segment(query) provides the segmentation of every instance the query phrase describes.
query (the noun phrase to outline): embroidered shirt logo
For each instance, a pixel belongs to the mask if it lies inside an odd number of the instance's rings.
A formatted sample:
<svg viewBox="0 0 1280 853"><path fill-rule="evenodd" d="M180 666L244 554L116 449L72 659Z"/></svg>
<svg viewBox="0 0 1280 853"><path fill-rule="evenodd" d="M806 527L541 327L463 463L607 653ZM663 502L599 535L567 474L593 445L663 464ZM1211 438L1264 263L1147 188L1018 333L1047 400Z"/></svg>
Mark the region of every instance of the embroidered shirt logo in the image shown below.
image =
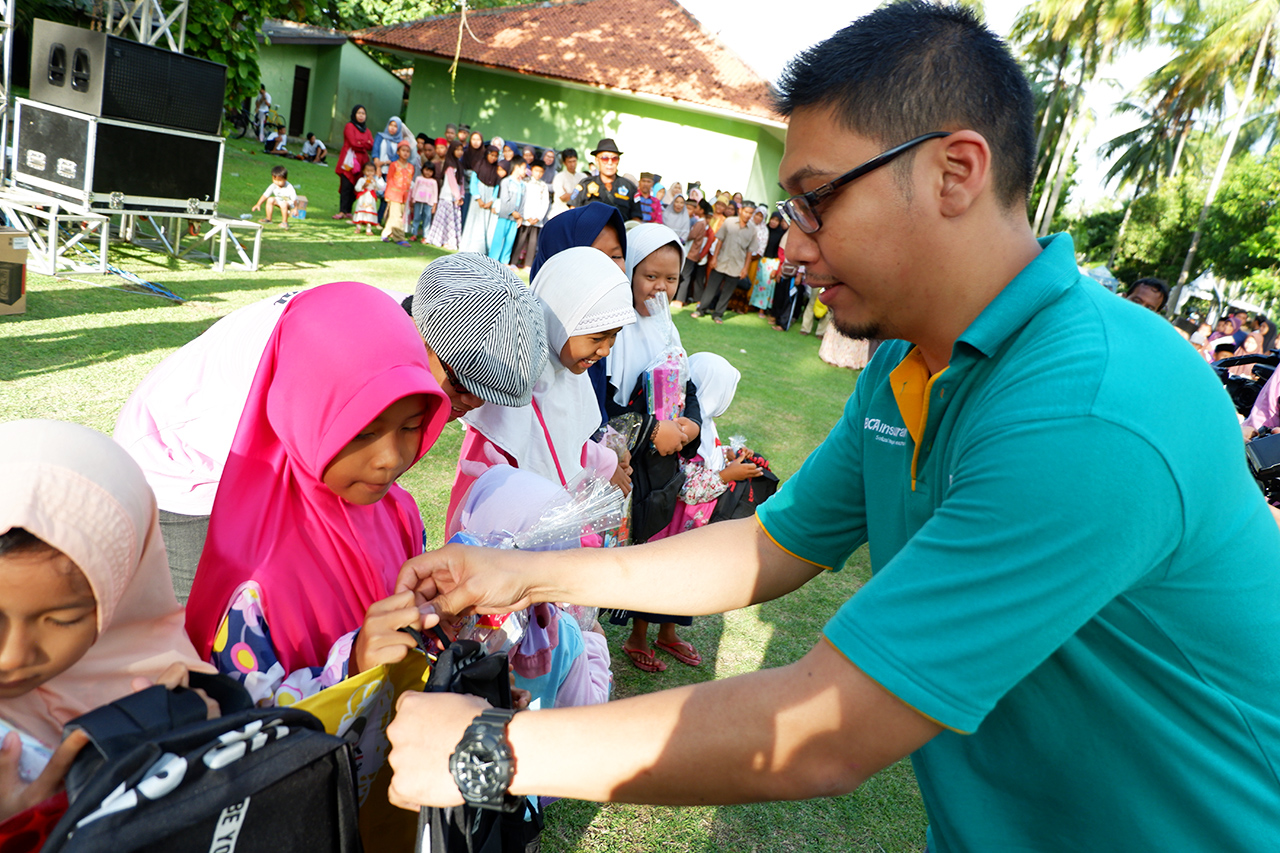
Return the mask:
<svg viewBox="0 0 1280 853"><path fill-rule="evenodd" d="M902 447L906 445L905 439L909 433L907 427L900 427L884 422L877 418L865 418L864 423L864 429L875 433L875 440L895 446Z"/></svg>

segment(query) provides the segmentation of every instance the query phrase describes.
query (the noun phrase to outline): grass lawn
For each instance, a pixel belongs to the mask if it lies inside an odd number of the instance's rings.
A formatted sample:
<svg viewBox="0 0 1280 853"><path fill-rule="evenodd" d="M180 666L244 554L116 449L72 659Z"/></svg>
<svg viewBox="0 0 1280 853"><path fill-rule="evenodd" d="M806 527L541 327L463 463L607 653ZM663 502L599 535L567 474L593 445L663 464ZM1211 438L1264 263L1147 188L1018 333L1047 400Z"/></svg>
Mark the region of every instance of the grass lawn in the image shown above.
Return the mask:
<svg viewBox="0 0 1280 853"><path fill-rule="evenodd" d="M109 433L126 397L154 365L232 310L285 290L341 280L356 280L410 293L423 266L443 252L419 243L406 248L383 244L375 237L354 237L350 224L335 221L337 180L331 168L291 161L290 179L309 200L309 217L286 232L271 224L265 231L259 272L213 275L207 267L127 246L113 245L111 263L182 295L183 304L121 290L123 281L115 276L75 275L67 279L30 275L27 314L0 318L0 420L41 417L81 422ZM549 809L544 850L600 853L628 851L864 851L916 853L924 847L925 816L908 762L884 772L851 795L822 801L713 808L660 808L561 802ZM733 407L718 423L722 435L744 434L784 478L796 470L838 418L857 374L822 364L813 338L772 332L758 316L731 317L723 326L688 319L687 312L676 317L687 350L720 352L737 366L743 375ZM626 629L609 627L618 698L798 660L812 646L828 616L867 579L865 548L853 557L847 571L820 578L788 598L720 616L701 618L684 634L703 652L705 664L695 670L670 660L666 673L646 674L634 669L619 649ZM419 502L429 534L440 531L462 431L453 423L425 459L401 480ZM230 142L224 168L221 211L231 218L248 210L269 182L270 167L283 161L255 153L247 142Z"/></svg>

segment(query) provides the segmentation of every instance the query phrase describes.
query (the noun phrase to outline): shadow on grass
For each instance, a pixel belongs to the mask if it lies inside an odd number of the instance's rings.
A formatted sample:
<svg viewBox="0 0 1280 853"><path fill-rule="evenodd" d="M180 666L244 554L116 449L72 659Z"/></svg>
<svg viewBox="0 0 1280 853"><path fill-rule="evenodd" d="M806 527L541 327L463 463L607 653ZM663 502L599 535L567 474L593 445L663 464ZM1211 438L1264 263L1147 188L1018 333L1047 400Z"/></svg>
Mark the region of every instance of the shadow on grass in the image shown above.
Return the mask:
<svg viewBox="0 0 1280 853"><path fill-rule="evenodd" d="M0 380L13 380L111 361L155 350L180 347L207 329L217 318L170 323L148 323L9 336L5 340L6 358L0 360Z"/></svg>
<svg viewBox="0 0 1280 853"><path fill-rule="evenodd" d="M703 663L696 668L682 664L665 652L657 651L658 659L666 663L668 668L664 672L650 673L639 670L622 649L622 643L630 635L631 625L612 625L602 613L601 618L611 654L611 664L614 680L613 700L714 680L715 663L719 656L724 627L724 616L718 615L694 617L692 626L677 629L681 638L693 644L703 657ZM547 853L565 853L586 849L584 842L593 830L592 826L601 810L618 808L585 801L564 800L554 803L547 809L547 822L541 839ZM651 645L658 631L658 625L651 625L649 636ZM599 756L600 762L608 762L609 756Z"/></svg>

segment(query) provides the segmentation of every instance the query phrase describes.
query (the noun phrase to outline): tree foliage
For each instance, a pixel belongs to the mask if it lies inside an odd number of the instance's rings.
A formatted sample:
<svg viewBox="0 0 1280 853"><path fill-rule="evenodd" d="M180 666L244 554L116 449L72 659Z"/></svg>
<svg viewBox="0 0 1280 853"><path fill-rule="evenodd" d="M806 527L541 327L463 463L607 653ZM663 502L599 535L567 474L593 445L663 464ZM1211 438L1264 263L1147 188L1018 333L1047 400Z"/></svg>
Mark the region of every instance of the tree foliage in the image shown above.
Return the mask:
<svg viewBox="0 0 1280 853"><path fill-rule="evenodd" d="M304 20L314 7L314 0L190 0L186 37L186 53L228 65L225 101L228 106L234 107L257 93L260 77L260 69L258 64L259 34L266 17Z"/></svg>
<svg viewBox="0 0 1280 853"><path fill-rule="evenodd" d="M1206 193L1201 182L1193 178L1179 177L1165 180L1158 189L1134 200L1130 217L1111 267L1113 274L1123 282L1131 282L1139 277L1154 276L1173 282L1177 279ZM1091 261L1103 263L1111 251L1122 212L1108 212L1085 217L1069 226L1077 247ZM1105 234L1106 225L1115 222L1111 235Z"/></svg>
<svg viewBox="0 0 1280 853"><path fill-rule="evenodd" d="M1205 262L1212 265L1215 274L1227 280L1244 282L1251 291L1273 298L1280 295L1280 203L1276 200L1280 189L1280 151L1261 158L1246 154L1238 159L1225 178L1207 222L1201 250Z"/></svg>

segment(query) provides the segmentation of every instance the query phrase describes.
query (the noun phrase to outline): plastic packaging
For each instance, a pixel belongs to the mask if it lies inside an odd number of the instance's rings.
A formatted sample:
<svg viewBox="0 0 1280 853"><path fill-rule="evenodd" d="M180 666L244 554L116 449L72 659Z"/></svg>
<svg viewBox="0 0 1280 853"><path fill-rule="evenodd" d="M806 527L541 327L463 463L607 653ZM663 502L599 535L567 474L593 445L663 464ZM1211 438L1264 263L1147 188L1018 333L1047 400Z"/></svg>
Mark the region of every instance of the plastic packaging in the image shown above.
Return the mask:
<svg viewBox="0 0 1280 853"><path fill-rule="evenodd" d="M659 293L644 302L649 317L662 318L667 339L663 349L654 361L643 373L649 412L661 420L673 420L683 414L685 399L685 388L689 378L688 359L680 344L670 312L669 304L665 293Z"/></svg>

